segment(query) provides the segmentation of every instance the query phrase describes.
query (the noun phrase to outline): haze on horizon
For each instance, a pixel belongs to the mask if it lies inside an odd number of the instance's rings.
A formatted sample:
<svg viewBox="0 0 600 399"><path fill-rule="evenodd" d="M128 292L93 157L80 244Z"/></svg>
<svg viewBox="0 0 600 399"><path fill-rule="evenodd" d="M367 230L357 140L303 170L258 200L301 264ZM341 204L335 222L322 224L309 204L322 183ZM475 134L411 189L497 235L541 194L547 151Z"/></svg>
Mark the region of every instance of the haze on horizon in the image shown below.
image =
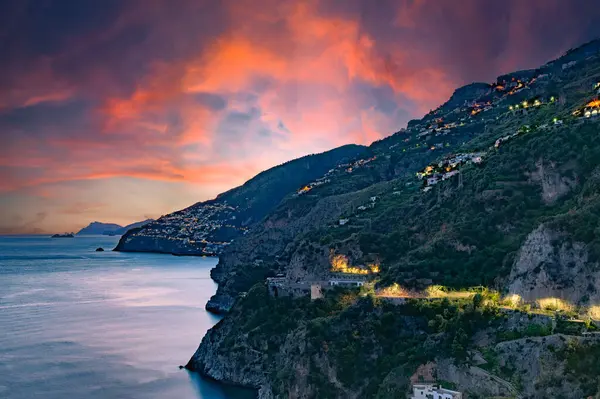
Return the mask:
<svg viewBox="0 0 600 399"><path fill-rule="evenodd" d="M538 66L572 48L599 36L600 8L594 1L516 0L500 2L415 0L411 1L332 0L278 1L227 0L220 2L197 0L107 0L100 2L89 0L1 1L0 6L0 186L0 234L75 231L94 220L125 224L177 210L241 184L262 170L303 155L324 151L346 143L368 144L394 132L446 100L457 87L475 81L493 81L499 74Z"/></svg>

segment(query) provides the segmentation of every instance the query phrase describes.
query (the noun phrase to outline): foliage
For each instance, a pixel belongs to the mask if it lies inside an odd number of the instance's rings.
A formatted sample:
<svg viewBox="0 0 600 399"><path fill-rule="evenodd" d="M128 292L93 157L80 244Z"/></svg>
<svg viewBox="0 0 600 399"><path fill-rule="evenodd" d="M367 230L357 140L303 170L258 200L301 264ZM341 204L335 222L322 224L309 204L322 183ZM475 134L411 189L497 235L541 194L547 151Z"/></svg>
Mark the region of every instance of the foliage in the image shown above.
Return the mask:
<svg viewBox="0 0 600 399"><path fill-rule="evenodd" d="M559 354L566 359L566 372L569 377L576 379L580 382L583 389L585 397L590 397L599 393L600 361L600 343L580 343L573 341Z"/></svg>

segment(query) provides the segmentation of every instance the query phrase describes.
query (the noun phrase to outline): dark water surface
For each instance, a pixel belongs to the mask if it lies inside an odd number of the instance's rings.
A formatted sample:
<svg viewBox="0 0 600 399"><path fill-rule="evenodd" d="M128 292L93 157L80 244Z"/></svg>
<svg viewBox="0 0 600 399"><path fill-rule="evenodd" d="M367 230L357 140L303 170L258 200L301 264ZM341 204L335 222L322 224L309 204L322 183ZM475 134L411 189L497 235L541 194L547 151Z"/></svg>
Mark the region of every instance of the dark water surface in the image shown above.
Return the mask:
<svg viewBox="0 0 600 399"><path fill-rule="evenodd" d="M224 387L177 368L189 360L206 331L219 320L204 310L204 305L217 288L209 276L209 270L216 264L217 258L174 257L169 255L116 253L111 251L119 238L102 236L51 239L50 237L0 237L0 398L19 399L138 398L203 399L244 398L254 397L252 393ZM107 252L93 252L100 245Z"/></svg>

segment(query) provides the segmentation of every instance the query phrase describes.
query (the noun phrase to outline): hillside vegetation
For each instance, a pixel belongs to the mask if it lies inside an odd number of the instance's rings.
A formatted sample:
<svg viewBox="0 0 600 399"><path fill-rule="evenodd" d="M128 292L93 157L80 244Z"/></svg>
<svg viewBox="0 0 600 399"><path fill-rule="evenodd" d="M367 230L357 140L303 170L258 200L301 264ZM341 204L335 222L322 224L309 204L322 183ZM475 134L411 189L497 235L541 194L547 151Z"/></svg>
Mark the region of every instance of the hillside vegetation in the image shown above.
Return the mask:
<svg viewBox="0 0 600 399"><path fill-rule="evenodd" d="M226 311L237 294L270 275L281 272L306 279L321 277L329 271L329 255L332 250L348 256L352 263L360 265L376 259L382 265L381 286L396 283L413 287L436 283L456 288L482 285L503 291L511 285L509 278L528 238L532 241L541 225L553 239L572 246L562 249L563 259L547 259L552 265L545 273L556 277L567 263L579 263L591 284L567 295L577 304L600 300L600 284L597 263L599 253L597 200L600 154L598 119L572 114L597 97L596 83L600 81L600 61L598 57L598 42L593 42L535 70L521 71L499 77L496 84L473 84L457 90L449 101L419 120L411 121L408 128L371 145L367 162L343 169L328 177L331 182L315 187L303 195L287 197L246 235L236 242L222 255L214 276L220 287L212 305ZM423 191L424 179L417 178L415 174L456 154L483 154L483 163L461 165L460 173ZM527 296L539 288L531 286L532 275L539 271L541 259L529 259L532 273L512 276L528 281L518 294ZM549 279L542 290L544 295L558 296L568 283ZM561 251L550 242L544 252ZM349 219L343 226L338 223L340 219Z"/></svg>
<svg viewBox="0 0 600 399"><path fill-rule="evenodd" d="M285 198L224 252L212 274L220 288L207 307L229 314L207 334L187 367L221 381L258 388L260 398L404 398L412 381L429 376L476 397L584 397L599 394L597 368L598 339L581 333L595 331L600 315L600 116L600 51L600 41L586 44L537 69L516 72L498 77L495 83L475 83L456 90L450 100L393 135L372 144L364 154L304 186ZM368 289L326 291L324 299L268 297L264 278L282 273L288 282L327 281L335 258L357 270L376 265L379 272ZM435 292L441 294L397 301L380 293Z"/></svg>

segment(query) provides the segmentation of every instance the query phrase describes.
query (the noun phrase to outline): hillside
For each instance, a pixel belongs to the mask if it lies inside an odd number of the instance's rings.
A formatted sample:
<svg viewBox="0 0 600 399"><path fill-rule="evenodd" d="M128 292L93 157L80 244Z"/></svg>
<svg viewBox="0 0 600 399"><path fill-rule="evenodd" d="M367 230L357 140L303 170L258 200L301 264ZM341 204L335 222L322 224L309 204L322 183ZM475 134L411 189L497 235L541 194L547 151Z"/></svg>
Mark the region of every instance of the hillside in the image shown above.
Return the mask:
<svg viewBox="0 0 600 399"><path fill-rule="evenodd" d="M285 197L294 193L301 187L325 175L328 171L357 157L368 150L364 147L355 145L347 145L324 153L306 156L275 167L259 174L241 186L221 194L215 199L195 204L187 208L161 217L157 220L138 228L133 229L125 233L114 250L136 252L158 252L182 255L212 255L219 254L235 239L244 235Z"/></svg>
<svg viewBox="0 0 600 399"><path fill-rule="evenodd" d="M600 62L587 51L598 47L596 41L536 70L502 75L494 84L473 84L457 90L450 100L418 121L411 121L407 128L370 146L370 162L338 171L328 177L331 182L316 187L302 196L287 198L246 236L236 242L223 253L213 275L220 287L208 308L226 312L237 295L268 276L283 272L294 278L318 278L328 273L330 250L348 255L352 264L365 264L373 258L382 263L382 283L414 284L434 282L455 287L469 285L504 286L503 278L508 277L512 260L527 236L553 217L563 220L562 213L584 211L582 200L589 201L589 191L594 189L598 155L596 118L574 115L598 95L594 86L600 79ZM439 166L449 167L460 157L467 160L451 170L447 182ZM436 167L420 180L416 173L429 165ZM470 163L471 155L483 155L481 164ZM429 178L439 183L423 189ZM594 246L589 234L584 245ZM340 227L339 219L349 219Z"/></svg>
<svg viewBox="0 0 600 399"><path fill-rule="evenodd" d="M456 90L449 101L395 134L372 144L364 157L327 174L327 183L310 186L299 195L286 197L247 234L236 240L224 251L212 275L220 287L206 308L229 314L208 333L187 367L222 381L260 388L260 398L284 397L381 398L405 396L410 377L427 364L437 364L438 377L477 397L583 397L597 394L600 371L593 367L583 368L577 364L593 364L599 343L580 335L600 320L600 75L600 42L595 40L539 68L502 75L492 83L475 83ZM332 271L343 270L366 278L374 285L355 290L325 290L325 298L312 301L301 292L313 292L313 286L340 281ZM293 299L268 296L264 278L277 276L274 293L289 291ZM445 300L421 294L434 291L443 293Z"/></svg>

